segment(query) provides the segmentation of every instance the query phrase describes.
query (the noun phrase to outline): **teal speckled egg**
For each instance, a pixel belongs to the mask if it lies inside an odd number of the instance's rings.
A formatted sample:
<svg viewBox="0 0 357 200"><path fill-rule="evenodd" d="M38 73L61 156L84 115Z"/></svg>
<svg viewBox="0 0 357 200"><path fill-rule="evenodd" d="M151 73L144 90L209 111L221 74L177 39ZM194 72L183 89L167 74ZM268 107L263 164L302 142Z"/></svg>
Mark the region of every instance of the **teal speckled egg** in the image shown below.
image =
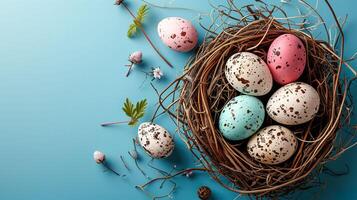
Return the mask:
<svg viewBox="0 0 357 200"><path fill-rule="evenodd" d="M244 95L239 95L228 102L224 107L220 115L219 120L219 129L222 134L226 138L230 140L242 140L247 138L254 134L260 127L263 123L265 115L264 107L261 101L257 98L252 96Z"/></svg>

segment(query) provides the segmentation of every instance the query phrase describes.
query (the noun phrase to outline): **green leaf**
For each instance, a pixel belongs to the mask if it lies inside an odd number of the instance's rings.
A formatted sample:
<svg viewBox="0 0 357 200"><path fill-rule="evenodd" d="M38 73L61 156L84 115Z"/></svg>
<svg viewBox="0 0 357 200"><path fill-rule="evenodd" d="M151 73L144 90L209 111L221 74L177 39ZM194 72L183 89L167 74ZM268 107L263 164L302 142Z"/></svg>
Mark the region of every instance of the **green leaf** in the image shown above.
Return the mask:
<svg viewBox="0 0 357 200"><path fill-rule="evenodd" d="M127 34L128 37L132 37L137 31L137 28L136 24L130 24Z"/></svg>
<svg viewBox="0 0 357 200"><path fill-rule="evenodd" d="M134 104L127 98L122 108L125 113L129 118L130 116L130 122L129 120L128 125L133 126L137 124L140 118L141 118L144 116L147 105L147 100L145 99L140 101L136 103L135 107L134 108Z"/></svg>
<svg viewBox="0 0 357 200"><path fill-rule="evenodd" d="M138 10L137 11L137 15L135 19L133 20L132 25L131 23L127 32L127 36L130 38L131 37L135 34L136 34L138 28L141 27L144 20L147 14L148 14L149 8L145 3L144 5L140 6Z"/></svg>
<svg viewBox="0 0 357 200"><path fill-rule="evenodd" d="M123 108L122 108L125 113L128 117L131 117L133 112L134 112L134 104L131 102L130 101L127 97L126 100L123 106Z"/></svg>
<svg viewBox="0 0 357 200"><path fill-rule="evenodd" d="M139 119L144 116L145 110L147 106L147 102L145 98L144 100L143 100L139 102L137 102L135 109L135 116L133 116L137 119Z"/></svg>
<svg viewBox="0 0 357 200"><path fill-rule="evenodd" d="M146 4L142 4L144 5L140 6L137 12L137 15L136 20L141 23L143 23L144 20L147 14L148 14L149 8Z"/></svg>

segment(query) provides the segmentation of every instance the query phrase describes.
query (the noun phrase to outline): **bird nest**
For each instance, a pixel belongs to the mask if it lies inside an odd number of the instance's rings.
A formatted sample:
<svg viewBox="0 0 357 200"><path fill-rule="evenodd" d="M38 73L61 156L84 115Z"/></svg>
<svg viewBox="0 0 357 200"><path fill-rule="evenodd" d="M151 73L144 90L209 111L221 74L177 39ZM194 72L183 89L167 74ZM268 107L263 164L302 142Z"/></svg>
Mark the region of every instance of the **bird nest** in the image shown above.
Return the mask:
<svg viewBox="0 0 357 200"><path fill-rule="evenodd" d="M202 44L195 55L188 63L183 74L174 81L159 94L159 102L164 111L169 113L171 117L177 125L179 134L193 154L201 163L212 178L226 188L232 191L257 197L271 197L285 194L314 185L317 176L324 171L326 162L334 159L343 153L352 143L351 138L340 130L348 124L351 108L349 94L349 88L351 81L355 78L347 79L342 78L341 73L342 68L350 69L355 74L351 66L343 60L344 38L341 26L328 1L326 4L330 9L338 31L336 38L340 45L333 45L329 42L315 39L309 29L302 23L295 22L288 17L282 8L266 4L258 0L260 7L244 6L239 8L229 0L228 6L222 9L217 8L220 16L230 20L223 29L206 28L207 34ZM247 140L235 142L226 140L219 131L218 126L219 115L224 105L231 99L240 94L227 81L224 74L226 62L230 56L238 52L251 52L266 60L268 48L274 39L283 34L294 34L303 42L306 48L307 61L304 73L298 81L304 82L314 87L320 96L320 108L315 118L305 124L289 127L300 141L296 153L287 161L278 165L266 165L258 162L249 156L246 148ZM267 116L262 128L275 123ZM265 104L270 94L259 97ZM278 12L284 17L280 18L272 17ZM280 86L274 85L272 93ZM232 12L241 16L236 17ZM333 46L340 46L336 50Z"/></svg>

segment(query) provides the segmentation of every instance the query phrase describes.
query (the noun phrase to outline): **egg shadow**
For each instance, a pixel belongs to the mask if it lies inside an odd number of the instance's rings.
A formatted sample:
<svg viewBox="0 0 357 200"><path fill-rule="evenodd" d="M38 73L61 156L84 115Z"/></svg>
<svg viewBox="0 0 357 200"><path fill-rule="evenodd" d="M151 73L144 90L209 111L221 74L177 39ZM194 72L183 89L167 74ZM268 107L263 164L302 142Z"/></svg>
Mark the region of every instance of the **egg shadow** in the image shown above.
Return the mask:
<svg viewBox="0 0 357 200"><path fill-rule="evenodd" d="M184 157L182 152L189 151L187 150L189 149L185 148L185 144L178 144L178 140L176 140L175 148L174 149L171 155L166 159L164 159L168 161L166 162L169 162L173 164L187 165L188 164L193 162L188 162L188 161L187 157Z"/></svg>

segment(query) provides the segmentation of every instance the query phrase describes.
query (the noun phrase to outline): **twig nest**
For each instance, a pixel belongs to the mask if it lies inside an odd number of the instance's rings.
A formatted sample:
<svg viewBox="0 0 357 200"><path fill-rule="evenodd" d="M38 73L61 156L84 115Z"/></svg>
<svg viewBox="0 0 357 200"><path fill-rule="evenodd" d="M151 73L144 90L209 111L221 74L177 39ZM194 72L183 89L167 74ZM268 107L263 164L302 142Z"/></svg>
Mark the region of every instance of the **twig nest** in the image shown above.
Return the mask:
<svg viewBox="0 0 357 200"><path fill-rule="evenodd" d="M170 156L174 149L174 142L172 137L170 133L164 128L159 125L149 122L143 122L138 128L138 137L140 145L141 145L148 155L149 155L154 158L164 158Z"/></svg>
<svg viewBox="0 0 357 200"><path fill-rule="evenodd" d="M207 200L209 199L211 195L211 191L209 187L205 186L201 186L198 190L197 192L198 196L201 200Z"/></svg>
<svg viewBox="0 0 357 200"><path fill-rule="evenodd" d="M341 57L334 52L334 47L323 41L314 39L310 34L300 30L302 24L292 24L292 19L281 23L272 18L279 9L270 10L262 0L256 4L264 4L256 10L239 6L240 10L236 10L234 5L228 11L220 10L230 21L222 31L215 26L208 30L208 34L194 58L188 63L184 74L172 83L160 95L161 105L174 117L180 134L191 151L208 171L211 177L226 188L238 193L252 195L258 199L266 197L275 197L287 194L302 187L309 187L311 182L321 171L316 169L341 153L340 145L334 145L335 140L341 145L353 140L338 136L338 129L347 121L350 114L348 84L341 80ZM259 88L258 83L266 69L262 63L267 60L274 81L271 92L269 75L265 78L266 88ZM241 19L229 15L236 12L248 14ZM239 58L239 52L249 52L257 56L244 53L248 59ZM177 104L175 108L176 113L163 105ZM265 109L269 115L264 117ZM175 99L179 93L179 99ZM265 127L259 131L260 127Z"/></svg>

